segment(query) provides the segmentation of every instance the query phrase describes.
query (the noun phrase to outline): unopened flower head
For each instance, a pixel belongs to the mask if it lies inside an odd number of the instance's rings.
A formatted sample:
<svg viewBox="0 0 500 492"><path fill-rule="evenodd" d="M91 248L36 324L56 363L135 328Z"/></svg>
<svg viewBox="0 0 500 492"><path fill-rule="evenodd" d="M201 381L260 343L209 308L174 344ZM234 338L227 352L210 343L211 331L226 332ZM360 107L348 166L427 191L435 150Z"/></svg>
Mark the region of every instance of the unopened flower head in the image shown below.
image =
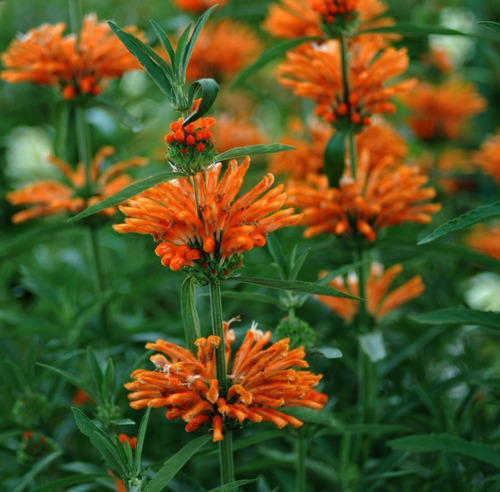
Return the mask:
<svg viewBox="0 0 500 492"><path fill-rule="evenodd" d="M27 34L13 41L5 53L1 57L5 69L0 74L0 78L12 83L29 82L41 85L49 85L61 88L63 98L70 99L75 97L100 94L108 80L122 76L127 70L140 70L141 66L112 32L106 22L98 23L95 14L89 14L85 18L77 40L76 34L62 35L66 27L62 22L53 25L45 24L35 29L30 30ZM143 33L134 26L130 26L124 29L145 40Z"/></svg>
<svg viewBox="0 0 500 492"><path fill-rule="evenodd" d="M358 4L358 0L308 0L312 9L320 14L324 32L332 37L338 36L353 30L357 23L359 15L357 8Z"/></svg>
<svg viewBox="0 0 500 492"><path fill-rule="evenodd" d="M79 163L75 171L67 162L50 155L47 159L62 172L65 180L43 180L32 183L23 188L7 193L6 199L14 206L30 206L31 208L18 212L12 217L13 223L21 223L36 217L60 214L75 214L92 205L118 192L133 181L129 175L122 173L128 168L146 164L147 160L138 157L115 163L103 171L101 169L104 160L114 154L115 150L110 146L105 146L99 150L90 164L90 170L89 174L90 182L86 181L85 167L83 163ZM116 212L116 207L111 207L102 211L101 214L111 216Z"/></svg>
<svg viewBox="0 0 500 492"><path fill-rule="evenodd" d="M221 387L216 370L215 357L221 338L214 336L198 339L195 343L198 348L197 357L186 349L172 343L161 340L147 344L146 348L162 352L151 357L156 370L136 370L131 374L134 381L125 385L132 392L129 396L131 408L140 409L150 406L166 408L167 419L182 418L186 423L185 430L191 432L205 425L212 431L214 442L224 439L224 429L238 428L246 420L253 422L270 421L280 428L289 424L295 427L302 426L301 421L280 411L281 407L303 407L320 410L328 399L326 395L319 393L314 388L323 377L302 369L308 368L303 347L289 350L289 339L283 339L264 349L271 338L271 332L263 333L259 330L251 329L247 333L239 349L235 354L227 374L228 386ZM235 337L226 336L225 358L228 364L231 358L231 344Z"/></svg>
<svg viewBox="0 0 500 492"><path fill-rule="evenodd" d="M440 204L421 203L435 197L434 188L423 188L429 178L421 173L417 166L396 165L391 155L374 163L367 152L361 152L358 161L358 171L355 179L351 178L347 169L338 188L329 186L327 175L309 175L305 181L292 180L287 188L288 204L302 210L304 214L301 224L307 226L304 236L309 237L322 233L330 233L356 240L375 241L378 231L384 228L409 222L426 223L431 221L431 214L441 209Z"/></svg>
<svg viewBox="0 0 500 492"><path fill-rule="evenodd" d="M421 295L425 288L421 276L416 276L390 292L389 289L395 279L401 272L403 268L401 264L396 264L384 271L383 265L376 263L372 263L366 286L365 293L368 313L377 321L384 317L385 315L411 300ZM322 296L318 296L319 300L347 322L352 322L359 309L359 301L345 298ZM347 277L336 277L327 284L338 290L359 297L359 285L357 275L352 271Z"/></svg>
<svg viewBox="0 0 500 492"><path fill-rule="evenodd" d="M250 164L250 159L246 158L240 165L236 160L230 161L224 175L219 179L222 166L219 162L211 168L197 174L190 179L182 178L163 183L142 193L120 208L127 217L125 223L113 226L119 233L132 232L152 235L155 240L160 242L155 251L162 259L162 264L176 270L187 267L188 272L202 284L230 276L242 265L242 253L256 247L262 247L266 242L266 234L285 226L296 224L302 216L294 214L293 208L280 210L286 199L282 185L271 188L275 178L269 173L252 189L236 200L237 195L244 182L244 176Z"/></svg>

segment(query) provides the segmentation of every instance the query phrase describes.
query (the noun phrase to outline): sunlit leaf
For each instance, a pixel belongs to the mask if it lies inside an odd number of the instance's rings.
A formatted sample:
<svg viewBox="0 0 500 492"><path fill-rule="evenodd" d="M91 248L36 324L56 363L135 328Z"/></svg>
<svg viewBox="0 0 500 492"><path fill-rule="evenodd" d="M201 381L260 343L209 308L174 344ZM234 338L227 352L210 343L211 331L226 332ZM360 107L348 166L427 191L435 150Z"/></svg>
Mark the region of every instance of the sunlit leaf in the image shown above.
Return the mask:
<svg viewBox="0 0 500 492"><path fill-rule="evenodd" d="M295 147L288 145L275 143L273 144L265 145L261 144L244 147L239 147L231 149L215 156L215 161L220 161L249 156L267 154L280 152L289 150L293 150Z"/></svg>

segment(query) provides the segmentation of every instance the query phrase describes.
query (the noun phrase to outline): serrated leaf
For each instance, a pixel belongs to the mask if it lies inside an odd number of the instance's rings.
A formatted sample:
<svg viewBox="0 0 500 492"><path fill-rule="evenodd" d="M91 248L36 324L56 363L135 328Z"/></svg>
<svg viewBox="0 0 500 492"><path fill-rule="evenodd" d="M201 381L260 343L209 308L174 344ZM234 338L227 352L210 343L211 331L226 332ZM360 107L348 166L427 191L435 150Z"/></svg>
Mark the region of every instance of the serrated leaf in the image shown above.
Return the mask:
<svg viewBox="0 0 500 492"><path fill-rule="evenodd" d="M239 85L249 77L273 61L283 57L287 52L305 43L316 41L322 39L320 36L308 36L286 41L272 47L268 50L261 54L259 58L251 65L247 67L238 74L230 87L234 88Z"/></svg>
<svg viewBox="0 0 500 492"><path fill-rule="evenodd" d="M249 156L257 155L261 155L265 154L274 153L295 149L295 147L289 145L274 143L273 144L265 145L261 144L244 147L239 147L231 149L215 156L215 160L220 161Z"/></svg>
<svg viewBox="0 0 500 492"><path fill-rule="evenodd" d="M425 244L452 232L456 232L469 227L477 223L484 222L490 219L500 216L500 202L495 202L495 203L476 208L439 226L429 235L417 243L419 245Z"/></svg>
<svg viewBox="0 0 500 492"><path fill-rule="evenodd" d="M355 32L355 35L378 33L383 34L400 34L406 36L417 36L440 35L453 35L470 36L470 34L446 27L431 25L408 23L401 22L390 26L376 27Z"/></svg>
<svg viewBox="0 0 500 492"><path fill-rule="evenodd" d="M327 175L330 187L339 187L339 183L345 169L345 146L346 136L344 132L338 131L329 139L324 152L324 173Z"/></svg>
<svg viewBox="0 0 500 492"><path fill-rule="evenodd" d="M479 21L478 24L495 32L498 34L500 34L500 23L489 21Z"/></svg>
<svg viewBox="0 0 500 492"><path fill-rule="evenodd" d="M192 83L189 88L188 99L189 107L192 107L195 100L201 97L201 101L196 110L185 119L183 126L201 117L209 111L216 99L219 92L219 87L216 81L212 79L204 78L206 79L200 79Z"/></svg>
<svg viewBox="0 0 500 492"><path fill-rule="evenodd" d="M369 358L372 362L377 362L385 358L387 354L386 353L385 347L382 334L379 332L374 332L366 334L360 335L359 334L358 338L361 348L363 351Z"/></svg>
<svg viewBox="0 0 500 492"><path fill-rule="evenodd" d="M210 490L209 492L232 492L237 489L237 487L249 484L257 481L259 479L244 479L240 480L237 480Z"/></svg>
<svg viewBox="0 0 500 492"><path fill-rule="evenodd" d="M324 295L334 297L339 297L360 300L362 300L358 297L350 295L328 286L297 280L284 280L263 278L243 277L236 277L225 280L228 281L236 281L277 289L295 291L318 295Z"/></svg>
<svg viewBox="0 0 500 492"><path fill-rule="evenodd" d="M171 67L156 53L147 45L131 34L125 32L118 26L109 20L108 23L111 29L125 46L144 68L148 74L158 86L162 92L170 98L172 94L173 75Z"/></svg>
<svg viewBox="0 0 500 492"><path fill-rule="evenodd" d="M211 439L211 435L207 434L199 437L190 442L165 462L162 467L152 478L150 482L146 485L145 492L162 492L166 486L178 472L192 457L200 449Z"/></svg>
<svg viewBox="0 0 500 492"><path fill-rule="evenodd" d="M491 446L480 442L468 441L460 437L449 434L430 434L428 435L417 435L400 438L389 441L387 445L394 448L414 452L446 452L465 455L500 469L500 453Z"/></svg>
<svg viewBox="0 0 500 492"><path fill-rule="evenodd" d="M186 341L188 349L192 351L195 347L194 342L201 337L201 327L200 322L196 308L196 289L194 279L191 277L187 277L182 284L180 296L181 302L181 312L184 326Z"/></svg>
<svg viewBox="0 0 500 492"><path fill-rule="evenodd" d="M184 174L173 172L165 172L144 179L136 182L124 188L115 194L108 197L100 202L93 205L87 208L72 218L68 219L68 222L73 222L89 216L98 213L107 208L119 205L121 203L156 185L173 179L185 177Z"/></svg>
<svg viewBox="0 0 500 492"><path fill-rule="evenodd" d="M449 324L467 324L480 325L500 329L500 313L496 312L490 312L464 308L460 309L447 308L418 315L413 315L409 318L420 324L444 325Z"/></svg>

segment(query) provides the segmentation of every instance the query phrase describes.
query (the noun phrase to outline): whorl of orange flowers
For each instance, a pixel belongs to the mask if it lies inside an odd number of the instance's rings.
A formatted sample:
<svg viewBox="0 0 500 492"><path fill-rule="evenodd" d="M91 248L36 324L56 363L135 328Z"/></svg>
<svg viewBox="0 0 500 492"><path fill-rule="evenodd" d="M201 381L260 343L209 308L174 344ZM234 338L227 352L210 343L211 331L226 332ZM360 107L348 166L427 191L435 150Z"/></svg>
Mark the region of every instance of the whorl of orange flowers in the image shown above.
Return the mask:
<svg viewBox="0 0 500 492"><path fill-rule="evenodd" d="M254 327L248 331L242 344L234 357L231 370L227 371L228 388L221 387L216 373L215 354L221 338L214 336L198 339L195 343L199 349L195 357L190 351L172 343L161 340L147 344L146 348L161 351L150 358L157 368L153 371L145 370L135 370L130 377L136 380L124 386L132 392L129 396L131 408L138 409L150 406L166 408L166 418L171 419L182 418L186 423L185 430L191 432L206 424L210 425L214 441L224 440L223 429L236 427L246 419L253 422L270 421L280 428L288 424L296 427L303 425L301 421L280 411L284 407L305 407L313 409L321 409L327 400L327 396L314 390L322 376L294 368L307 368L304 348L289 350L289 339L283 339L264 349L271 338L271 332L262 333ZM228 364L231 354L231 343L236 338L230 330L226 337L225 357Z"/></svg>
<svg viewBox="0 0 500 492"><path fill-rule="evenodd" d="M186 72L186 77L191 80L209 77L219 81L230 79L245 66L253 62L262 50L262 45L256 33L247 25L241 22L236 22L226 18L216 22L206 22L192 53Z"/></svg>
<svg viewBox="0 0 500 492"><path fill-rule="evenodd" d="M486 109L486 100L479 95L473 83L457 80L449 80L439 85L434 85L422 82L417 85L413 90L402 96L402 101L411 110L409 122L417 137L423 140L434 139L457 139L464 125L468 120Z"/></svg>
<svg viewBox="0 0 500 492"><path fill-rule="evenodd" d="M395 165L393 160L390 156L373 164L367 152L362 152L359 159L356 179L352 179L347 172L341 180L339 188L330 188L327 176L310 174L305 181L290 181L287 191L287 203L303 211L303 218L300 224L307 226L304 236L309 237L322 233L329 233L354 238L362 238L374 242L380 229L408 222L427 223L431 221L431 214L441 209L440 204L421 203L435 197L435 189L423 187L428 180L427 176L422 175L416 166Z"/></svg>
<svg viewBox="0 0 500 492"><path fill-rule="evenodd" d="M194 12L202 12L206 10L216 4L218 4L219 8L224 6L227 2L227 0L174 0L175 5L178 9Z"/></svg>
<svg viewBox="0 0 500 492"><path fill-rule="evenodd" d="M258 126L257 122L244 118L240 116L227 113L218 114L217 121L217 125L214 130L214 134L218 147L218 152L222 153L233 148L262 144L266 143L266 138Z"/></svg>
<svg viewBox="0 0 500 492"><path fill-rule="evenodd" d="M196 174L192 179L182 178L163 183L142 193L119 208L127 217L124 224L114 225L115 230L122 233L129 232L152 235L155 241L161 241L155 251L162 259L162 264L176 270L190 266L190 274L204 283L212 278L231 276L233 270L241 265L242 259L241 254L255 247L262 247L266 242L266 234L285 226L295 224L300 220L301 215L295 215L292 208L280 210L286 198L282 185L270 189L274 181L273 174L268 174L253 188L235 201L236 196L244 182L244 176L250 164L250 159L246 158L239 166L236 160L230 161L224 175L219 179L222 166L218 163L210 169Z"/></svg>
<svg viewBox="0 0 500 492"><path fill-rule="evenodd" d="M396 107L390 100L394 95L406 92L414 85L415 80L411 79L399 82L391 86L387 85L389 80L403 73L407 68L409 60L406 49L387 48L380 50L380 43L373 38L365 42L354 44L350 52L347 81L349 90L345 92L342 80L340 45L338 41L331 40L319 45L312 44L299 52L288 52L286 61L279 66L279 80L282 85L292 89L297 96L310 98L316 102L316 114L336 127L359 131L364 127L370 125L370 119L374 114L395 113Z"/></svg>
<svg viewBox="0 0 500 492"><path fill-rule="evenodd" d="M492 176L495 180L498 186L500 186L500 129L496 134L489 137L483 142L479 151L474 153L473 160L485 174Z"/></svg>
<svg viewBox="0 0 500 492"><path fill-rule="evenodd" d="M13 41L8 49L1 57L5 69L0 73L0 77L10 83L28 82L59 87L64 98L70 99L78 95L96 95L102 91L107 80L122 76L125 71L142 69L137 61L111 31L107 23L98 23L95 14L90 14L85 17L78 39L74 34L63 36L66 25L61 22L54 25L44 24ZM145 40L143 33L134 26L130 26L124 29Z"/></svg>
<svg viewBox="0 0 500 492"><path fill-rule="evenodd" d="M402 270L402 264L396 264L384 271L383 266L379 263L372 263L367 281L365 294L367 311L377 322L387 314L409 301L421 295L425 289L424 285L420 276L416 276L390 292L389 289L394 280ZM350 323L358 312L359 301L343 298L336 298L325 296L318 296L319 300L346 321ZM330 281L329 285L341 291L355 296L359 296L358 276L352 271L345 280L341 275Z"/></svg>
<svg viewBox="0 0 500 492"><path fill-rule="evenodd" d="M500 261L500 224L497 223L491 226L480 224L474 227L467 239L467 245L471 248L478 251L483 254L490 256Z"/></svg>
<svg viewBox="0 0 500 492"><path fill-rule="evenodd" d="M98 151L90 165L90 183L86 183L86 175L84 163L79 163L75 171L67 162L53 156L48 157L49 161L63 173L63 180L44 180L30 184L23 188L7 193L6 198L14 206L31 206L31 208L18 212L12 216L13 223L21 223L36 217L65 213L74 214L116 193L133 182L132 178L122 172L129 168L146 164L147 160L138 157L115 163L103 171L100 169L104 160L115 153L115 149L110 146L105 146ZM111 217L116 211L116 207L111 207L100 213Z"/></svg>

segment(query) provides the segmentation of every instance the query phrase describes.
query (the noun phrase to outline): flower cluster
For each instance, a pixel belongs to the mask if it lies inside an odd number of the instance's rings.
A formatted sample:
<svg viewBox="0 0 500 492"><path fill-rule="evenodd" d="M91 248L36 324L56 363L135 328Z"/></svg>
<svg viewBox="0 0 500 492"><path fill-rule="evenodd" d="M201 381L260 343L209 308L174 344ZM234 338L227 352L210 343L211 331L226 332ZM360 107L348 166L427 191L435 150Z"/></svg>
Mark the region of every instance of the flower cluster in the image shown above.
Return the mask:
<svg viewBox="0 0 500 492"><path fill-rule="evenodd" d="M338 188L330 188L326 175L308 175L305 181L291 181L287 191L289 205L302 209L304 214L301 224L308 226L303 236L309 237L322 233L331 233L355 239L363 238L372 242L376 239L378 230L407 222L426 223L431 221L431 214L441 209L440 204L420 203L435 197L435 189L422 187L428 180L427 176L422 175L416 166L395 165L393 159L389 156L376 162L372 162L368 152L362 152L358 164L358 172L355 179L351 178L346 170Z"/></svg>
<svg viewBox="0 0 500 492"><path fill-rule="evenodd" d="M496 223L491 226L487 226L483 224L480 224L474 227L467 239L467 243L469 247L480 252L481 253L492 257L500 261L500 224Z"/></svg>
<svg viewBox="0 0 500 492"><path fill-rule="evenodd" d="M171 133L165 135L165 141L167 145L166 157L172 168L176 171L191 175L208 167L213 165L215 156L217 152L217 146L210 130L215 126L215 119L210 117L201 118L191 123L184 125L184 120L181 116L177 122L171 122L170 127Z"/></svg>
<svg viewBox="0 0 500 492"><path fill-rule="evenodd" d="M396 108L390 100L394 95L406 92L416 83L414 79L404 80L388 87L387 82L405 71L409 61L406 49L397 50L391 47L381 50L380 42L373 39L352 46L347 76L349 91L344 89L341 73L341 57L339 41L334 40L328 41L320 45L312 44L302 50L288 53L286 61L279 66L279 80L282 85L292 89L297 96L310 98L317 103L315 113L326 121L332 123L338 129L354 132L358 132L371 123L371 117L376 114L394 113Z"/></svg>
<svg viewBox="0 0 500 492"><path fill-rule="evenodd" d="M180 9L192 12L202 12L206 10L216 4L220 7L224 6L228 0L174 0L175 6Z"/></svg>
<svg viewBox="0 0 500 492"><path fill-rule="evenodd" d="M187 266L191 274L203 284L214 278L231 276L235 269L242 265L242 253L256 247L265 246L267 234L282 227L297 223L301 218L291 208L280 210L286 198L282 185L269 189L275 180L272 174L268 174L251 190L232 203L243 184L243 179L251 160L247 157L239 166L236 160L230 161L224 176L219 180L221 169L220 163L205 171L197 173L193 179L193 185L186 177L161 184L142 193L119 208L127 217L124 224L114 225L115 230L122 233L131 232L143 234L151 234L156 241L162 241L155 250L162 259L162 264L176 271Z"/></svg>
<svg viewBox="0 0 500 492"><path fill-rule="evenodd" d="M30 30L27 34L13 41L8 49L1 57L5 70L0 73L0 77L10 83L28 82L59 87L64 98L71 99L77 96L100 94L109 79L121 77L125 71L138 70L142 67L112 32L106 22L98 23L95 14L85 16L79 36L72 34L62 36L66 26L61 22L54 25L45 24L38 28ZM143 33L134 26L130 26L125 29L145 41Z"/></svg>
<svg viewBox="0 0 500 492"><path fill-rule="evenodd" d="M349 25L357 20L359 13L357 9L358 0L309 0L311 8L315 11L319 13L323 24L323 28L328 34L333 35L347 31L350 27Z"/></svg>
<svg viewBox="0 0 500 492"><path fill-rule="evenodd" d="M500 130L496 134L491 136L486 139L481 146L481 149L473 154L473 159L477 165L484 173L493 177L498 186L500 186Z"/></svg>
<svg viewBox="0 0 500 492"><path fill-rule="evenodd" d="M191 432L206 424L211 426L214 442L224 439L223 430L234 428L246 420L254 422L269 421L281 428L288 424L296 427L303 425L301 421L277 409L285 407L303 407L320 410L327 401L327 396L312 389L319 384L322 375L315 375L308 371L294 369L308 368L303 348L289 350L288 339L280 340L266 349L262 348L271 340L271 332L263 333L253 327L247 333L243 342L233 359L231 371L227 371L228 387L221 387L216 371L215 356L221 338L214 336L198 339L195 343L198 348L196 357L190 351L172 343L161 340L147 344L146 348L162 352L151 357L155 371L137 369L131 374L134 381L125 385L132 393L128 395L133 409L141 409L149 406L166 408L166 418L171 419L182 418L186 423L185 430ZM231 356L231 344L236 338L225 322L226 339L225 356L228 363Z"/></svg>
<svg viewBox="0 0 500 492"><path fill-rule="evenodd" d="M64 180L43 180L32 183L23 188L7 193L6 198L14 206L31 206L32 208L15 213L12 219L14 223L21 223L36 217L65 213L75 214L92 205L116 193L133 182L132 178L122 172L130 167L146 165L147 159L138 157L115 163L103 171L100 169L105 159L114 154L114 147L106 146L99 150L90 164L89 181L87 183L84 163L79 163L75 171L67 162L53 156L49 156L48 160L62 172ZM111 216L116 212L116 207L111 207L102 211L101 214Z"/></svg>
<svg viewBox="0 0 500 492"><path fill-rule="evenodd" d="M425 288L420 276L416 276L390 292L389 289L394 280L402 270L402 264L397 264L384 271L383 265L377 263L372 263L367 281L365 293L368 313L377 321L403 304L421 295ZM339 297L318 296L319 300L346 321L351 323L358 311L358 301ZM357 275L352 271L345 280L341 275L335 278L327 284L338 290L359 297L359 287Z"/></svg>

